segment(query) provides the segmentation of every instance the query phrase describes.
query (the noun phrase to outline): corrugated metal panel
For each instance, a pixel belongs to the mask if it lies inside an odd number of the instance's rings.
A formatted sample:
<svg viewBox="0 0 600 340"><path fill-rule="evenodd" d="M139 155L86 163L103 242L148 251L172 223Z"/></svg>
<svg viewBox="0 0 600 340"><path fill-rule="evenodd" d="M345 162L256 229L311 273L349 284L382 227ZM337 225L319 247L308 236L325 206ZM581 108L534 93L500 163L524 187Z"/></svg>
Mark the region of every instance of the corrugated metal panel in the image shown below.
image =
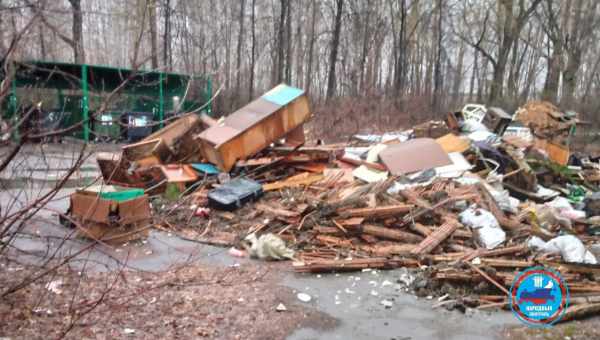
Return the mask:
<svg viewBox="0 0 600 340"><path fill-rule="evenodd" d="M268 92L263 95L262 98L267 100L273 103L283 106L287 104L303 94L305 92L301 89L291 87L284 84L280 84Z"/></svg>

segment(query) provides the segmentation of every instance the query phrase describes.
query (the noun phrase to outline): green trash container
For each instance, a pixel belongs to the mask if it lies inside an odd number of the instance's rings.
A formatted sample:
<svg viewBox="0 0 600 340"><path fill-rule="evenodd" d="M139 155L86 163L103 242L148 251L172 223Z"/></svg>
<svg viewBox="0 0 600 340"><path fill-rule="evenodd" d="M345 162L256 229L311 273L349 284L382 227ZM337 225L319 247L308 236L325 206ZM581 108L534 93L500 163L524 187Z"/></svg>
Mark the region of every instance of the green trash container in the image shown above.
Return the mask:
<svg viewBox="0 0 600 340"><path fill-rule="evenodd" d="M70 130L67 135L80 139L84 139L84 124L82 124L83 118L83 114L81 106L82 98L80 95L65 95L62 100L59 104L59 109L62 113L62 116L60 124L60 128L70 128L75 125L79 125L75 128ZM91 129L92 125L88 122L88 125Z"/></svg>
<svg viewBox="0 0 600 340"><path fill-rule="evenodd" d="M95 141L118 141L121 136L121 127L119 121L121 116L121 112L105 112L100 114L95 115L93 125L93 133Z"/></svg>

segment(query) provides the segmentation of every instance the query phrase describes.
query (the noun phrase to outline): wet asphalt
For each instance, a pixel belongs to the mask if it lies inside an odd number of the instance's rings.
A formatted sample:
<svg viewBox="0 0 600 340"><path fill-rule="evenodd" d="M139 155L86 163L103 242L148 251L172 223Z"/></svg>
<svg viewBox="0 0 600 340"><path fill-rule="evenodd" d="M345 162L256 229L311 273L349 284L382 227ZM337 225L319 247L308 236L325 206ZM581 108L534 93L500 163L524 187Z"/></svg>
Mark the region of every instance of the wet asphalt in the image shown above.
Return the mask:
<svg viewBox="0 0 600 340"><path fill-rule="evenodd" d="M390 340L409 339L497 339L503 326L517 325L518 321L508 312L485 312L467 309L465 313L455 310L449 311L442 307L432 308L438 301L438 297L419 298L407 291L399 279L405 272L401 270L382 271L372 270L363 272L317 275L286 272L280 284L292 289L294 293L306 293L312 298L308 303L296 299L296 304L316 309L338 320L337 327L330 330L307 328L298 329L289 336L289 340L348 339ZM113 271L125 266L130 269L155 272L195 263L203 265L234 267L252 260L236 258L229 255L226 249L184 240L171 233L153 230L148 239L114 246L98 245L77 255L71 263L75 269L84 267L88 270ZM68 204L68 195L74 189L65 189L48 205L51 210L42 210L31 221L25 230L30 236L24 235L15 240L15 246L27 252L19 255L20 261L34 263L47 256L69 256L88 246L89 242L79 239L69 239L64 246L60 247L63 237L73 232L57 223L56 211L65 211ZM0 201L5 202L16 196L19 190L5 190L0 195Z"/></svg>

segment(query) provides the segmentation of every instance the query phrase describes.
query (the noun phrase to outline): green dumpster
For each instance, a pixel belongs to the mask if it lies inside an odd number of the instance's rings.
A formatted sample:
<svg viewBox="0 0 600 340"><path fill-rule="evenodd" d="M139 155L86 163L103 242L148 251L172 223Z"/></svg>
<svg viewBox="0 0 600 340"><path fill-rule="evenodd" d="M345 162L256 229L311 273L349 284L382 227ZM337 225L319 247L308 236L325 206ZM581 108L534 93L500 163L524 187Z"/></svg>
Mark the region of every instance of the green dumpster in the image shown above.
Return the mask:
<svg viewBox="0 0 600 340"><path fill-rule="evenodd" d="M121 112L105 112L103 113L95 115L93 123L93 134L96 140L100 141L119 140L121 136L121 127L119 123Z"/></svg>
<svg viewBox="0 0 600 340"><path fill-rule="evenodd" d="M59 104L63 108L64 114L64 118L61 122L61 128L68 128L72 127L77 124L81 124L76 128L72 129L68 134L74 137L82 139L84 134L82 120L83 122L83 115L81 109L81 96L75 95L68 95L63 97L64 102Z"/></svg>

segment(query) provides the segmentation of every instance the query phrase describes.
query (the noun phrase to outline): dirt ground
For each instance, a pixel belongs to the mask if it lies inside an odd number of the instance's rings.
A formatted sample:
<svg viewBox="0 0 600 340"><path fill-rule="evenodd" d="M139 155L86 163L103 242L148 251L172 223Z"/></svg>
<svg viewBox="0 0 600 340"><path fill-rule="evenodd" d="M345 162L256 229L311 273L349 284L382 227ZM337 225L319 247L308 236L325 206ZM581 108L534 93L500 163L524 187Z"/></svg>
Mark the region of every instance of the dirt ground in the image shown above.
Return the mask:
<svg viewBox="0 0 600 340"><path fill-rule="evenodd" d="M517 340L543 339L546 340L577 340L600 339L600 329L597 328L600 318L596 317L581 321L577 320L562 324L559 324L549 328L530 328L525 326L513 327L508 328L503 332L502 337L506 339Z"/></svg>
<svg viewBox="0 0 600 340"><path fill-rule="evenodd" d="M0 336L15 339L43 339L64 337L74 339L92 338L97 339L131 338L148 339L172 338L185 339L199 338L224 339L283 339L295 329L306 326L319 329L327 329L335 326L335 320L311 309L304 308L290 289L278 285L278 264L265 266L246 265L216 268L196 265L189 265L166 272L155 273L124 271L113 273L93 273L81 275L77 272L62 270L60 275L34 284L7 296L0 306ZM9 287L21 281L31 271L27 268L5 263L0 273L0 286ZM277 312L276 307L282 302L288 311ZM53 281L61 284L48 284Z"/></svg>

